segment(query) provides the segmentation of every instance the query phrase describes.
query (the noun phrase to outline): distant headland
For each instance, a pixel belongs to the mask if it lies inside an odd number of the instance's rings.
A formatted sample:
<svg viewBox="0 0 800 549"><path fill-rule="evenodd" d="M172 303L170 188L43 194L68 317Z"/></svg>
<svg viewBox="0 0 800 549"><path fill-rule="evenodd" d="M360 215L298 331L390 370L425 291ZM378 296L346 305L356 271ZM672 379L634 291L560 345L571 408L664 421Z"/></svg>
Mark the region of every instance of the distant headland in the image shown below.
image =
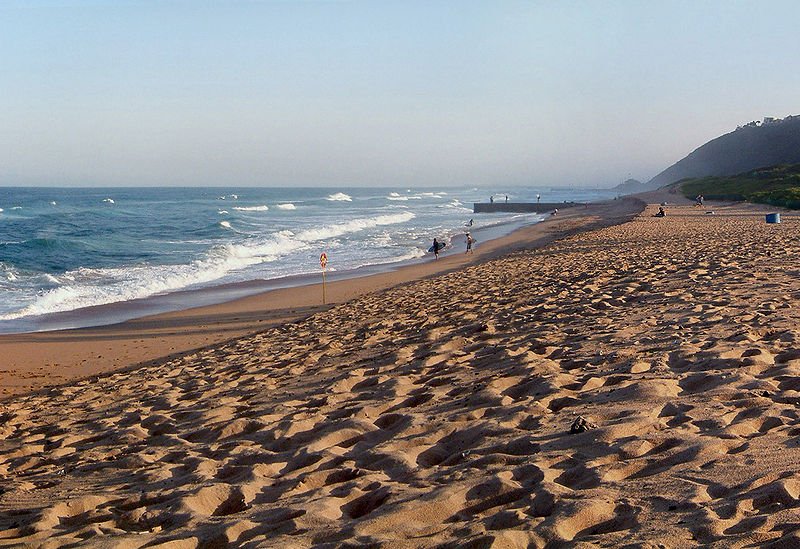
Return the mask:
<svg viewBox="0 0 800 549"><path fill-rule="evenodd" d="M696 178L712 176L730 176L768 167L781 165L800 164L800 114L781 118L766 117L761 121L753 121L738 126L735 130L707 142L645 183L639 183L635 180L628 180L613 189L625 194L629 194L659 188L687 178Z"/></svg>

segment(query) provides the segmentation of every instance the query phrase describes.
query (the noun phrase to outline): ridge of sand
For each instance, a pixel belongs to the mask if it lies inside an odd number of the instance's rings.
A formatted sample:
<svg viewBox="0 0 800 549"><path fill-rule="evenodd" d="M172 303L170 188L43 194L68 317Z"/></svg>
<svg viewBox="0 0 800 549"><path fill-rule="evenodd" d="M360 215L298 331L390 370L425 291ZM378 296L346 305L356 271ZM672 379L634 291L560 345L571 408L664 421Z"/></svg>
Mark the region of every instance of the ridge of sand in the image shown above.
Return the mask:
<svg viewBox="0 0 800 549"><path fill-rule="evenodd" d="M687 547L699 545L792 547L800 544L800 449L800 344L800 259L798 218L768 226L748 208L715 207L716 215L676 204L665 219L653 218L654 206L629 222L569 236L540 249L521 250L440 275L364 295L304 318L144 368L107 375L7 401L0 408L0 545L144 547L338 547L517 547L594 546Z"/></svg>

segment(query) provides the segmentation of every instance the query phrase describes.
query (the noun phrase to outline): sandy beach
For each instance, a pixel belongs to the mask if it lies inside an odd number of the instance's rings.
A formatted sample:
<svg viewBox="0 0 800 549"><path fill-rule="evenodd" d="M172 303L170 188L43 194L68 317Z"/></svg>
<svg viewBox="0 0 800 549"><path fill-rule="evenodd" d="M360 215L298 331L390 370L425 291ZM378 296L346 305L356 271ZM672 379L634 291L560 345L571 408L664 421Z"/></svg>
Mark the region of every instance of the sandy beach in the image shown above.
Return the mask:
<svg viewBox="0 0 800 549"><path fill-rule="evenodd" d="M627 199L573 211L478 247L474 256L455 255L380 275L330 284L330 305L321 306L315 287L282 290L218 306L179 312L104 328L2 337L4 401L0 405L0 545L42 547L81 545L104 547L588 547L599 546L672 547L800 546L800 412L800 311L800 224L795 216L768 226L760 209L726 204L697 208L671 196L666 218L653 217L663 196L652 194L643 212L639 200Z"/></svg>
<svg viewBox="0 0 800 549"><path fill-rule="evenodd" d="M100 327L21 334L0 334L0 354L4 357L0 371L0 398L128 367L139 367L169 356L212 345L319 312L354 297L459 268L464 265L494 257L519 248L540 246L578 230L619 222L641 209L640 202L627 200L606 204L591 204L585 208L563 209L558 216L516 231L510 235L477 244L473 255L465 256L456 241L452 254L444 255L438 260L427 259L383 273L327 282L326 305L322 305L322 284L283 288L215 305L190 308Z"/></svg>

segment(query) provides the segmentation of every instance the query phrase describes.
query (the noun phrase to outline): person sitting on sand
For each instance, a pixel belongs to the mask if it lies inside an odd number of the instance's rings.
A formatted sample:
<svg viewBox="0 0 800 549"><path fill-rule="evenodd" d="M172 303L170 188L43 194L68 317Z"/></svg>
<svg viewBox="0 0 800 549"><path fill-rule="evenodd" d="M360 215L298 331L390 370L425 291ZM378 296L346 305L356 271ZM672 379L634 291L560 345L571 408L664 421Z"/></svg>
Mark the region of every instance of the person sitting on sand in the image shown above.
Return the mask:
<svg viewBox="0 0 800 549"><path fill-rule="evenodd" d="M659 211L653 216L658 217L665 217L666 214L663 206L661 206L660 208L659 206Z"/></svg>
<svg viewBox="0 0 800 549"><path fill-rule="evenodd" d="M558 210L556 207L556 210L555 208L551 214L553 216L557 215L558 214Z"/></svg>

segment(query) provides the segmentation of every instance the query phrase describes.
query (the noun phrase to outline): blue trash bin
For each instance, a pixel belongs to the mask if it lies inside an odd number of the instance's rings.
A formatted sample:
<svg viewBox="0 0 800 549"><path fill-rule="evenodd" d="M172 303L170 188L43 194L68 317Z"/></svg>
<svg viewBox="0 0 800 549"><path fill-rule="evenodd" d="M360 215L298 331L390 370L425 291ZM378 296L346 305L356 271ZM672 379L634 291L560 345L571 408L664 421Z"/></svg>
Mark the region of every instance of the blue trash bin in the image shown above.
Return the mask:
<svg viewBox="0 0 800 549"><path fill-rule="evenodd" d="M766 215L766 223L770 224L781 223L780 214L778 213L771 213Z"/></svg>

